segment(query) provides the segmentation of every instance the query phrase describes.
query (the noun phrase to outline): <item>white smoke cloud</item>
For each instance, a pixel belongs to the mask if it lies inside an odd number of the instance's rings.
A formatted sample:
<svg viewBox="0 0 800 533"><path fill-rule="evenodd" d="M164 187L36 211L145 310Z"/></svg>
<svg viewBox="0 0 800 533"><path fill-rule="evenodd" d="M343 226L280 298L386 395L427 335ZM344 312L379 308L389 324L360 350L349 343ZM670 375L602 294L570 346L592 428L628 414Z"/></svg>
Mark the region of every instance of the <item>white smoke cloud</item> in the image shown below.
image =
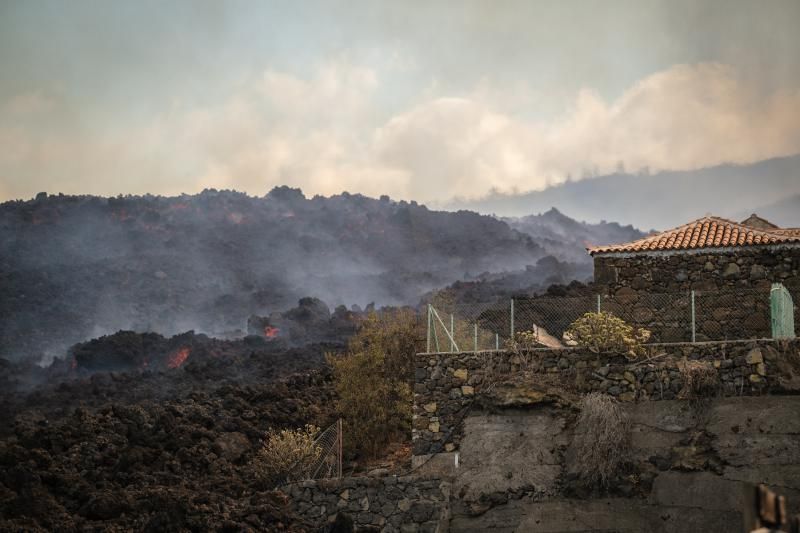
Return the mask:
<svg viewBox="0 0 800 533"><path fill-rule="evenodd" d="M581 179L625 168L627 172L694 169L725 163L747 163L800 152L800 91L796 88L763 94L728 66L717 64L676 65L639 81L609 102L590 89L581 90L561 115L541 120L530 119L502 104L503 87L493 87L485 80L469 94L454 97L429 89L403 111L388 113L383 98L391 89L376 70L335 60L306 77L272 70L236 89L223 104L189 110L175 109L142 127L102 133L89 131L77 136L20 125L20 113L40 114L46 99L39 97L15 101L13 113L0 110L0 138L6 148L0 155L0 182L8 192L55 189L46 180L56 176L79 192L153 192L158 193L193 192L206 187L233 188L259 195L282 183L300 187L308 194L334 194L344 190L438 203L454 197L479 198L493 189L505 192L536 190L571 179ZM510 88L509 99L522 103L519 87Z"/></svg>
<svg viewBox="0 0 800 533"><path fill-rule="evenodd" d="M275 184L290 183L312 193L332 194L345 190L435 202L455 197L478 198L493 189L505 192L534 190L565 181L625 169L629 171L687 170L727 163L746 163L800 152L800 114L792 111L800 107L800 91L761 95L742 81L731 68L717 64L679 65L642 79L613 102L607 102L589 89L579 92L572 107L551 121L530 122L499 110L483 97L485 86L473 96L432 98L376 124L375 92L381 88L376 72L343 64L327 65L313 80L302 80L284 73L267 72L250 98L236 98L223 108L205 115L202 146L210 147L211 164L202 186L229 186L259 192Z"/></svg>

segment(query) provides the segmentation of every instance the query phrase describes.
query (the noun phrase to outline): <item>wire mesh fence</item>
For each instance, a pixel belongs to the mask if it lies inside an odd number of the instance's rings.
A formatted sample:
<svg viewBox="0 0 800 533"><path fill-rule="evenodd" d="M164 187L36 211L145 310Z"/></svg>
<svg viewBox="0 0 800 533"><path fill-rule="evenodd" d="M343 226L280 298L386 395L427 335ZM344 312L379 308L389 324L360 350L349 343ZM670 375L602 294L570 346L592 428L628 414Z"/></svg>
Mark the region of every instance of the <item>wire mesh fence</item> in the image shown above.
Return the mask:
<svg viewBox="0 0 800 533"><path fill-rule="evenodd" d="M294 465L288 477L289 481L297 481L315 479L340 478L342 474L342 423L341 419L319 433L312 446L317 450L314 454L314 458L310 461L301 461Z"/></svg>
<svg viewBox="0 0 800 533"><path fill-rule="evenodd" d="M552 297L548 296L521 298L489 303L453 303L436 301L428 307L428 352L476 351L500 349L518 332L533 331L540 345L553 348L564 347L564 334L573 322L587 313L601 311L615 315L634 327L648 329L651 333L648 343L692 342L768 338L773 336L775 305L770 305L775 293L768 288L743 288L715 291L690 291L671 293L648 293L640 291L619 291L613 295L590 295L579 297ZM789 303L779 307L784 313L790 312L788 319L793 326L799 294L795 291L783 289Z"/></svg>

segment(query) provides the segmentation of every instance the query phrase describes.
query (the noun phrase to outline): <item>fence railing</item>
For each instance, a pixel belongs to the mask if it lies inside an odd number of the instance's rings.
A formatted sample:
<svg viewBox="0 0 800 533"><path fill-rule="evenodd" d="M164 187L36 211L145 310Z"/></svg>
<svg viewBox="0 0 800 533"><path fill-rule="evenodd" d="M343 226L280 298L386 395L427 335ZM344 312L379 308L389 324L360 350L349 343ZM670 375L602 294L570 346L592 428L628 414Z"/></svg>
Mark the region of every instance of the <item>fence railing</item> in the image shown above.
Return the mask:
<svg viewBox="0 0 800 533"><path fill-rule="evenodd" d="M589 312L608 312L636 327L648 329L651 333L649 343L689 342L794 337L794 304L791 294L781 284L774 284L772 290L748 288L711 291L692 291L669 293L647 293L640 291L618 291L612 295L596 295L577 297L554 297L546 296L519 298L489 303L451 303L434 300L427 308L427 352L482 351L500 349L519 332L535 331L540 345L555 348L564 346L563 334L574 321Z"/></svg>

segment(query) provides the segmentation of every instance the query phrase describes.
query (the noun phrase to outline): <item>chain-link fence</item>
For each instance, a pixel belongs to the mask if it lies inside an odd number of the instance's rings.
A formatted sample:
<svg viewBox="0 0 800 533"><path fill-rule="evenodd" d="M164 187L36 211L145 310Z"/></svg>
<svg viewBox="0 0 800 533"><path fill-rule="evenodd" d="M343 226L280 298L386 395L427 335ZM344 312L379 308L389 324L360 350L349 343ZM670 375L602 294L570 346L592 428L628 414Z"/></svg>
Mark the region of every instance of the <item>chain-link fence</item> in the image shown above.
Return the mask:
<svg viewBox="0 0 800 533"><path fill-rule="evenodd" d="M600 311L613 314L633 326L651 331L649 343L717 341L773 337L775 308L792 314L788 319L793 325L799 294L782 288L784 298L788 298L789 305L771 306L771 298L775 299L775 293L769 289L742 288L712 291L691 291L671 293L648 293L640 291L619 291L612 295L594 295L579 297L557 297L545 296L520 298L490 303L452 303L437 301L428 306L428 352L477 351L499 349L518 332L534 331L540 345L555 348L564 346L563 334L574 321L587 313Z"/></svg>
<svg viewBox="0 0 800 533"><path fill-rule="evenodd" d="M318 450L313 461L303 461L294 465L288 477L290 481L296 481L314 479L342 478L342 423L341 419L319 433L312 445Z"/></svg>

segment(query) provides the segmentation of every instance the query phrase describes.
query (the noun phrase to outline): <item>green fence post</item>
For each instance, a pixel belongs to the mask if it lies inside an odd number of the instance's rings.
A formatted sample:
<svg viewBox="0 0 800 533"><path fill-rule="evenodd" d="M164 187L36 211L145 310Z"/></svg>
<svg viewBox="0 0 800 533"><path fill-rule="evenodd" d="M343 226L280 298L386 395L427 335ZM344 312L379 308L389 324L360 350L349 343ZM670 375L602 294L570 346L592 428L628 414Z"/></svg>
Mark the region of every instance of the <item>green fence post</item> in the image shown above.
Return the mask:
<svg viewBox="0 0 800 533"><path fill-rule="evenodd" d="M599 293L597 296L597 313L599 314L601 311L601 296Z"/></svg>
<svg viewBox="0 0 800 533"><path fill-rule="evenodd" d="M512 297L510 305L510 338L514 340L515 322L515 315L514 300Z"/></svg>
<svg viewBox="0 0 800 533"><path fill-rule="evenodd" d="M497 332L495 335L495 349L498 350L499 350L499 335Z"/></svg>
<svg viewBox="0 0 800 533"><path fill-rule="evenodd" d="M696 319L695 296L695 291L691 289L690 297L691 303L691 342L694 343L696 342Z"/></svg>
<svg viewBox="0 0 800 533"><path fill-rule="evenodd" d="M478 350L478 328L477 321L474 325L474 351L477 352Z"/></svg>

